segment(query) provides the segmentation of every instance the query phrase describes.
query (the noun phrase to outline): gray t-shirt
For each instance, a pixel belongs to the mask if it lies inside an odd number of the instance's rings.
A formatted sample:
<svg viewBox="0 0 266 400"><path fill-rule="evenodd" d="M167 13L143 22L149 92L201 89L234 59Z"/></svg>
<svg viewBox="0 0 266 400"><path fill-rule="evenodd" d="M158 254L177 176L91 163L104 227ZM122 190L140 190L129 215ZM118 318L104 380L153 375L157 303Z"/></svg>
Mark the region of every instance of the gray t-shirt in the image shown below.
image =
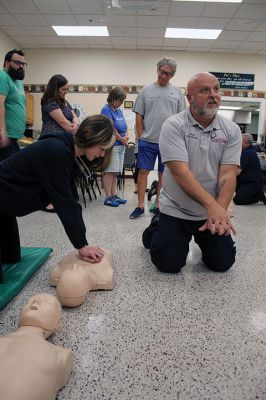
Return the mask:
<svg viewBox="0 0 266 400"><path fill-rule="evenodd" d="M166 87L161 86L157 83L152 84L144 87L138 95L133 108L133 112L141 114L144 118L143 121L144 125L143 134L141 138L148 142L155 143L159 143L159 138L162 125L167 118L186 109L186 104L184 96L180 90L180 89L169 83Z"/></svg>
<svg viewBox="0 0 266 400"><path fill-rule="evenodd" d="M231 164L240 165L241 145L242 141L241 137L241 133L238 125L218 114L207 128L204 129L193 117L189 109L179 114L168 118L162 126L159 145L163 164L172 161L182 161L188 163L191 171L207 192L216 197L217 187L217 183L220 165ZM179 218L190 220L203 220L207 218L206 209L186 194L184 190L176 183L167 165L165 165L163 177L163 187L160 196L160 211L165 214Z"/></svg>

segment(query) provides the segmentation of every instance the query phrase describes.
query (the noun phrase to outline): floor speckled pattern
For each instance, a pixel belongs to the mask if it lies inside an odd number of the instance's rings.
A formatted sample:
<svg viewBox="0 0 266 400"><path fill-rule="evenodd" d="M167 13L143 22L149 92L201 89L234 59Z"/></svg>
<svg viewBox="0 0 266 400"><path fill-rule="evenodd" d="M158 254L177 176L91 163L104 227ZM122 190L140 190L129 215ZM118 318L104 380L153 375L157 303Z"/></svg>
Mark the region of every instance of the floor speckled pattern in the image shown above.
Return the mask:
<svg viewBox="0 0 266 400"><path fill-rule="evenodd" d="M126 182L125 193L128 203L117 208L103 206L103 197L88 204L84 212L89 242L111 249L114 253L115 269L115 288L111 291L90 292L85 303L77 309L63 309L61 324L57 332L50 339L53 343L70 348L75 352L75 364L68 383L57 395L57 400L266 400L266 207L262 205L244 206L234 206L234 221L238 228L237 243L237 262L228 273L218 274L210 271L200 262L200 251L192 242L186 265L178 275L166 275L157 271L150 261L148 251L143 248L140 235L151 219L147 204L145 216L138 220L130 220L129 215L136 205L137 196L133 194L133 186L130 180ZM16 329L20 309L28 297L41 292L56 293L48 284L49 272L55 263L69 252L73 250L56 215L38 212L19 219L22 246L51 246L54 250L50 258L34 276L22 291L0 314L0 335L6 334Z"/></svg>

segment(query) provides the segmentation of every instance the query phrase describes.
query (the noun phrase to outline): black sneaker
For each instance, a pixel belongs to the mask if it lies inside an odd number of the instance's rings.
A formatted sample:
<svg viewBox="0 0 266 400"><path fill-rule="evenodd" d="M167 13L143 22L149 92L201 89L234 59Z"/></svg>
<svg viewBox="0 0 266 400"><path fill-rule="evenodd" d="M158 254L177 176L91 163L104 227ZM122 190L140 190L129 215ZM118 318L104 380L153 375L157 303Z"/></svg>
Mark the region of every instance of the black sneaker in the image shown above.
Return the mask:
<svg viewBox="0 0 266 400"><path fill-rule="evenodd" d="M157 180L154 180L151 185L150 190L149 189L147 197L149 201L151 200L152 196L157 194L158 182Z"/></svg>

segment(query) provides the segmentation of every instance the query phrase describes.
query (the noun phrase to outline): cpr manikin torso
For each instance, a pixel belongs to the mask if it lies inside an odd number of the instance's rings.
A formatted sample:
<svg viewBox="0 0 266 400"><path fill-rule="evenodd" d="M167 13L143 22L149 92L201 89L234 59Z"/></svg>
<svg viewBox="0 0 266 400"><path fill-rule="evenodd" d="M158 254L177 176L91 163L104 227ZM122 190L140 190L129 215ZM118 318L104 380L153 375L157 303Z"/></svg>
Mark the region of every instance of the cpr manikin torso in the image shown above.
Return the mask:
<svg viewBox="0 0 266 400"><path fill-rule="evenodd" d="M111 290L113 287L113 259L111 251L105 249L103 258L100 262L95 264L80 260L78 253L74 252L65 257L55 266L50 275L50 286L57 286L56 293L57 291L57 296L61 303L66 306L73 307L80 305L86 300L87 293L92 290Z"/></svg>
<svg viewBox="0 0 266 400"><path fill-rule="evenodd" d="M22 309L19 322L19 327L17 331L6 336L0 337L0 387L1 399L6 400L51 400L55 399L57 391L65 385L71 370L73 363L73 354L71 350L58 346L52 344L45 340L57 327L60 321L61 307L57 299L53 296L49 294L39 294L29 299L27 303Z"/></svg>

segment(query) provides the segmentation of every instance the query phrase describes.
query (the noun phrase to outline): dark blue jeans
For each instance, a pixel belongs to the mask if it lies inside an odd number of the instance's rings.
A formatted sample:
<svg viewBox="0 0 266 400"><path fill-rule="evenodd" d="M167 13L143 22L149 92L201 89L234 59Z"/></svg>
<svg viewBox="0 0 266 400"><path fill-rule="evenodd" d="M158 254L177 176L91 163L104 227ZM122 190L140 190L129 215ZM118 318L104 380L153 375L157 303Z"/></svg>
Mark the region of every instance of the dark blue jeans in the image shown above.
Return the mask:
<svg viewBox="0 0 266 400"><path fill-rule="evenodd" d="M150 249L151 259L154 265L163 272L170 273L177 273L186 264L186 260L189 249L189 244L193 236L195 241L201 249L202 255L202 261L211 269L218 272L223 272L227 270L234 264L236 251L231 235L226 236L212 235L209 230L202 232L197 231L201 225L206 221L193 221L180 219L160 213L157 226L151 223L150 227L145 230L143 234L143 243L145 247Z"/></svg>

